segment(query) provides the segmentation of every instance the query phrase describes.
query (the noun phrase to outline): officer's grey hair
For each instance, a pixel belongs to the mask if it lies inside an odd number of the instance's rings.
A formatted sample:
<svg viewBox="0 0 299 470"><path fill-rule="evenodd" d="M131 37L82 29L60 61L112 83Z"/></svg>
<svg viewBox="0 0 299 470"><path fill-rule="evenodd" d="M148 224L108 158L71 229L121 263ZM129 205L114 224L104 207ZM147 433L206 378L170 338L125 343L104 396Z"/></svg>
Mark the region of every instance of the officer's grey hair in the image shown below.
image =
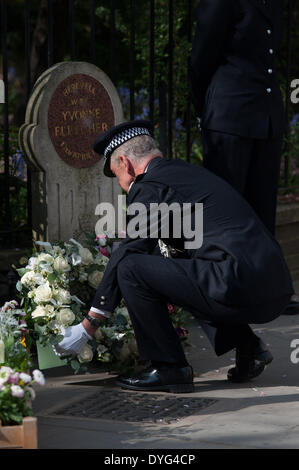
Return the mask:
<svg viewBox="0 0 299 470"><path fill-rule="evenodd" d="M120 146L111 154L111 160L118 168L119 164L119 159L120 155L126 156L136 163L138 164L148 156L153 155L162 156L161 151L157 147L155 140L150 136L146 135L143 135L132 138Z"/></svg>

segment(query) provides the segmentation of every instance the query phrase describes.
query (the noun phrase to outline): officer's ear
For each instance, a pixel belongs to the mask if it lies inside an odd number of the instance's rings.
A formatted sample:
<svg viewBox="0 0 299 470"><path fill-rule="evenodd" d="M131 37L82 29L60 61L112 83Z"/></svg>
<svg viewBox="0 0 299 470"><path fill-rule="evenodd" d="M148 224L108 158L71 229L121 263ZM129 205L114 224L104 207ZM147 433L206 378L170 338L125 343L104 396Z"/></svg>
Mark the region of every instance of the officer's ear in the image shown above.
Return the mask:
<svg viewBox="0 0 299 470"><path fill-rule="evenodd" d="M130 158L125 155L120 155L119 158L119 166L129 174L132 176L135 176L135 172L134 167Z"/></svg>

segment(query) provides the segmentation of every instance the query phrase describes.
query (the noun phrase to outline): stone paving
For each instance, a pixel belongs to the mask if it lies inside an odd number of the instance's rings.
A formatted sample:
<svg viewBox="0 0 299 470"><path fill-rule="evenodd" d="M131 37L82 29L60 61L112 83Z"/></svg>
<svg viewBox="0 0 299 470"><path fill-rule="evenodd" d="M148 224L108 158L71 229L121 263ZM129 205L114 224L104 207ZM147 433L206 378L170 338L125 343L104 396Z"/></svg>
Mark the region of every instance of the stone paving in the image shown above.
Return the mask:
<svg viewBox="0 0 299 470"><path fill-rule="evenodd" d="M79 376L75 376L65 367L45 371L46 387L37 389L37 397L33 403L35 413L38 417L39 448L44 449L235 449L273 448L292 449L299 447L299 364L292 363L290 357L292 352L296 355L295 349L290 346L293 339L299 339L299 315L284 315L269 324L253 326L254 330L270 348L275 359L259 377L246 384L231 384L226 379L227 370L233 365L235 360L233 351L220 357L216 357L204 333L194 320L190 326L190 346L187 350L187 356L195 372L195 393L178 395L161 392L150 393L123 391L114 385L115 376L95 370L91 373ZM107 413L101 417L101 402L104 409L109 393L121 400L127 400L121 404L129 406L128 401L136 393L134 401L136 419L129 420L116 419ZM65 413L56 413L60 409L71 409L73 402L79 403L82 411L85 403L88 410L88 399L92 396L98 396L97 416L82 417ZM190 413L175 413L167 423L166 400L172 400L176 410L197 398L200 404L208 403L208 406L199 406ZM138 419L143 407L149 404L155 412L155 403L164 407L163 421L159 422L147 420L142 421ZM137 398L144 394L144 403Z"/></svg>

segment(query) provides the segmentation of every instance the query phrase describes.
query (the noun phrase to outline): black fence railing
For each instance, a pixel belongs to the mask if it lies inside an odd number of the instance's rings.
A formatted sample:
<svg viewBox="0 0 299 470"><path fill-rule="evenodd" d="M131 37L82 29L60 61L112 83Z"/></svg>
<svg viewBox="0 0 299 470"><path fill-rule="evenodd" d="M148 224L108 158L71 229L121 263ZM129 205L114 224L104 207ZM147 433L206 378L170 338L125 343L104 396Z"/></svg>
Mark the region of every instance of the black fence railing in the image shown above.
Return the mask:
<svg viewBox="0 0 299 470"><path fill-rule="evenodd" d="M1 35L2 75L5 86L5 103L0 106L2 112L1 121L2 146L0 159L4 164L1 182L0 201L0 245L10 246L20 242L19 232L26 231L30 234L31 220L31 187L30 168L27 168L27 217L19 226L14 226L13 213L19 203L13 202L11 188L15 187L10 175L11 155L10 143L11 123L11 114L10 105L12 81L9 72L12 62L11 54L16 62L13 41L9 28L14 22L10 15L16 14L13 8L13 3L18 10L23 9L17 26L23 46L23 62L24 73L21 79L24 92L24 104L23 115L37 72L41 73L56 62L63 60L78 60L89 61L103 68L117 86L125 87L127 93L123 100L128 102L126 118L133 119L139 115L137 99L141 89L139 77L140 69L140 51L141 31L147 37L146 84L147 118L156 123L160 148L168 158L184 157L189 161L193 161L195 133L198 133L189 92L186 90L185 107L178 117L177 94L180 93L174 80L178 71L177 61L177 52L182 37L191 48L194 23L193 10L198 1L194 0L174 2L170 0L148 0L141 3L134 0L128 0L121 5L118 0L91 0L87 1L61 0L43 0L39 2L27 0L20 2L1 0ZM295 0L288 0L287 4L286 27L287 43L284 53L286 58L285 83L287 121L289 122L290 106L289 102L292 58L292 10ZM285 138L283 186L287 188L289 184L290 127ZM184 5L184 17L180 28L175 28L176 10L177 4ZM165 6L164 27L157 13L157 4ZM57 33L58 8L63 17L60 22L64 25L63 35ZM183 133L184 137L178 151L175 142L177 132ZM121 58L119 41L124 43L126 62ZM119 25L119 8L126 20L126 26ZM32 67L36 60L37 48L40 55L39 67ZM166 45L160 45L160 35L167 37ZM185 54L185 70L187 71L187 54ZM39 34L38 46L33 43ZM125 38L124 27L129 30ZM16 128L22 123L19 117ZM98 49L104 41L104 48ZM82 52L83 42L86 50ZM158 22L160 30L156 31ZM160 55L157 60L157 50ZM146 26L142 22L147 21Z"/></svg>

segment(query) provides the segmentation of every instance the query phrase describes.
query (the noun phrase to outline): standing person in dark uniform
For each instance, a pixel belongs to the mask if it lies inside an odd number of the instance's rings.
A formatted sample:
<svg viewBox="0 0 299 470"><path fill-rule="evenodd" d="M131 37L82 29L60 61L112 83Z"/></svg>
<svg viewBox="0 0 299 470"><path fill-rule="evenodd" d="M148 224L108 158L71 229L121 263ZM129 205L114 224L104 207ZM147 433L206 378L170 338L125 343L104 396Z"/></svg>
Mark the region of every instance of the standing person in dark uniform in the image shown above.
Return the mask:
<svg viewBox="0 0 299 470"><path fill-rule="evenodd" d="M243 195L272 234L275 234L275 223L283 137L285 129L285 117L283 103L275 65L275 61L282 34L283 8L283 0L201 0L197 8L197 25L189 65L190 90L202 133L203 155L204 166L227 181ZM298 303L292 302L285 313L294 313L294 307L298 309Z"/></svg>
<svg viewBox="0 0 299 470"><path fill-rule="evenodd" d="M61 355L78 353L105 318L111 314L123 296L130 315L139 351L140 359L152 362L148 368L131 376L118 377L117 384L122 387L137 390L163 390L175 392L193 392L193 379L192 368L187 362L179 339L172 325L167 306L168 302L181 306L199 319L218 356L236 347L236 366L228 371L228 379L235 382L245 381L258 376L271 361L272 356L260 339L253 333L248 323L266 323L278 317L293 293L289 273L278 244L248 204L237 191L223 180L204 168L192 165L180 160L165 160L154 142L152 125L146 121L134 121L116 126L100 136L93 149L105 157L104 174L109 177L116 176L120 185L128 194L128 205L137 203L145 209L145 218L142 223L143 235L132 237L128 229L125 241L113 252L95 296L87 318L82 323L68 328L64 339L54 348ZM162 236L164 224L170 221L171 217L161 217L156 225L151 215L151 205L164 203L169 208L175 203L181 209L186 202L191 205L189 226L196 227L196 203L203 204L203 242L195 246L186 245L190 240L190 235L185 233L184 212L179 211L179 219L175 227L170 226L169 236ZM152 253L160 237L167 244L183 253L180 258L167 258L156 256Z"/></svg>
<svg viewBox="0 0 299 470"><path fill-rule="evenodd" d="M285 128L284 109L275 64L275 60L282 33L283 0L201 0L197 9L197 26L189 64L191 91L196 112L202 131L204 166L226 180L244 196L273 235L275 231L276 202L280 170L282 139Z"/></svg>

